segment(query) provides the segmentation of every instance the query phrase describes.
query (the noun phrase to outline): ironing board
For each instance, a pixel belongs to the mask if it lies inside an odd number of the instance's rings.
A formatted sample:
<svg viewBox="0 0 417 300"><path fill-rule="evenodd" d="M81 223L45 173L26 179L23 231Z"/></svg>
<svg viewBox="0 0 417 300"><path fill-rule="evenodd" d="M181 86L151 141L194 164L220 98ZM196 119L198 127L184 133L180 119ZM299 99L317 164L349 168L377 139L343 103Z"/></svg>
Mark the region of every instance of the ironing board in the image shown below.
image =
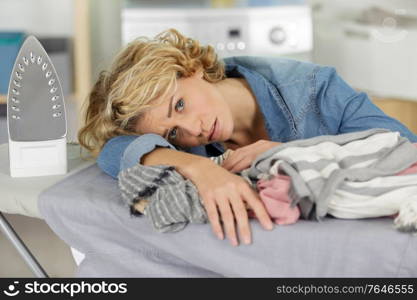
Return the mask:
<svg viewBox="0 0 417 300"><path fill-rule="evenodd" d="M69 149L69 174L42 178L13 179L8 176L7 155L7 145L0 148L0 197L0 211L23 214L44 219L48 225L67 245L80 251L85 257L77 269L76 277L265 277L417 277L417 237L396 231L393 227L392 219L382 218L359 220L344 220L327 218L321 223L303 220L289 226L277 226L271 231L262 230L257 221L252 221L253 245L233 248L225 241L218 240L212 233L209 224L194 225L174 234L160 234L155 232L148 219L131 216L128 208L121 200L117 181L106 174L95 164L75 165L80 162L77 150ZM18 240L14 245L20 245L25 259L37 276L48 276ZM6 191L17 190L15 200ZM24 192L16 189L25 185ZM42 187L36 186L35 181L42 183ZM9 236L17 237L13 232Z"/></svg>
<svg viewBox="0 0 417 300"><path fill-rule="evenodd" d="M93 164L92 160L87 161L80 158L80 146L75 144L67 144L68 173L64 175L47 176L20 178L14 178L10 177L9 166L9 161L8 144L0 144L0 228L22 257L34 274L38 277L48 277L47 274L3 215L2 213L17 214L38 218L42 218L38 208L38 197L42 191L48 188L67 177Z"/></svg>

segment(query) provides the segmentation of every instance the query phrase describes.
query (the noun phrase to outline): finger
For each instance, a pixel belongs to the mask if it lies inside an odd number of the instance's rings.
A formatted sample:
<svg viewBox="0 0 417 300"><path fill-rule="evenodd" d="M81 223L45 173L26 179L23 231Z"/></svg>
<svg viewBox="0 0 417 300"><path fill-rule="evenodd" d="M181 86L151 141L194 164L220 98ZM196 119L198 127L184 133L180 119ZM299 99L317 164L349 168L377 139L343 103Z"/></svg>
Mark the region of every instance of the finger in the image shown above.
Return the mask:
<svg viewBox="0 0 417 300"><path fill-rule="evenodd" d="M226 234L230 241L233 246L237 246L238 242L236 234L235 223L234 217L228 199L222 199L219 201L217 201L217 205L218 205Z"/></svg>
<svg viewBox="0 0 417 300"><path fill-rule="evenodd" d="M273 229L273 223L270 218L265 208L265 207L257 194L248 186L247 191L247 193L243 193L248 204L254 212L257 218L260 222L262 226L266 229L270 230Z"/></svg>
<svg viewBox="0 0 417 300"><path fill-rule="evenodd" d="M233 167L246 157L243 156L238 154L234 155L233 155L224 161L222 167L229 171L233 169Z"/></svg>
<svg viewBox="0 0 417 300"><path fill-rule="evenodd" d="M238 153L235 151L232 152L229 152L222 164L222 166L223 168L226 164L226 166L233 162L234 160L235 162L235 159L239 157L239 153Z"/></svg>
<svg viewBox="0 0 417 300"><path fill-rule="evenodd" d="M247 158L245 158L234 165L229 171L232 172L239 172L245 169L246 169L251 166L251 160Z"/></svg>
<svg viewBox="0 0 417 300"><path fill-rule="evenodd" d="M229 156L229 157L225 159L221 165L223 168L228 169L233 161L234 161L234 157L233 159L232 156Z"/></svg>
<svg viewBox="0 0 417 300"><path fill-rule="evenodd" d="M223 240L224 238L223 230L220 221L217 208L215 201L211 199L207 201L203 201L207 214L210 224L214 233L219 239Z"/></svg>
<svg viewBox="0 0 417 300"><path fill-rule="evenodd" d="M226 159L236 151L229 149L228 148L224 154L225 158Z"/></svg>
<svg viewBox="0 0 417 300"><path fill-rule="evenodd" d="M242 237L244 243L246 244L250 244L251 242L251 231L249 223L249 219L247 211L244 204L244 201L241 199L239 194L236 194L230 201L232 206L239 231L239 236Z"/></svg>

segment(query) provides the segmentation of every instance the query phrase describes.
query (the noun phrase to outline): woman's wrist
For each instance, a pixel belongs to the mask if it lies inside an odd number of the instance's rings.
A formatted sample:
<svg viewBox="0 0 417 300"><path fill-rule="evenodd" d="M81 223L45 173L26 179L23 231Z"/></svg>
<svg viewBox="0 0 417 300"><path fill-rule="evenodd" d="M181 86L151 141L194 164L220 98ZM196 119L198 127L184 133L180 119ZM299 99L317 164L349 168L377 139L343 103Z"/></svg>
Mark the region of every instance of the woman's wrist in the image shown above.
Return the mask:
<svg viewBox="0 0 417 300"><path fill-rule="evenodd" d="M194 157L189 157L192 159L187 162L184 162L183 164L176 166L176 169L180 174L194 182L198 182L201 178L204 178L204 171L211 167L216 166L218 166L212 161L206 157L190 154Z"/></svg>
<svg viewBox="0 0 417 300"><path fill-rule="evenodd" d="M141 162L144 165L169 165L174 166L179 173L185 177L189 179L194 179L199 178L202 174L201 170L204 170L211 165L215 165L209 158L176 150L165 148L158 147L151 152L147 154L142 157Z"/></svg>

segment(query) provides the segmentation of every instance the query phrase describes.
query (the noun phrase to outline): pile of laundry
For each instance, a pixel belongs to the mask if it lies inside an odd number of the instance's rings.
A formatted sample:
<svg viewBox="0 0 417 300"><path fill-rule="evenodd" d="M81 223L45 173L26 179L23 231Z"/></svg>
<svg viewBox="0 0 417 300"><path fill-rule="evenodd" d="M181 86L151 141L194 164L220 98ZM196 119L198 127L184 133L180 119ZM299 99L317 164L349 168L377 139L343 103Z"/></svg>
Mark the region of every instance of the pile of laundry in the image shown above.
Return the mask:
<svg viewBox="0 0 417 300"><path fill-rule="evenodd" d="M236 174L244 177L258 193L272 219L279 225L296 223L299 218L318 221L327 215L344 219L353 219L383 217L394 217L394 225L399 231L417 233L417 147L397 132L392 132L385 129L372 129L364 131L331 136L322 136L281 144L259 155L250 167ZM173 232L181 230L189 223L205 223L209 220L195 185L176 171L174 167L165 165L145 166L138 164L119 173L119 186L123 199L130 208L134 215L146 215L158 232ZM215 163L221 164L229 152L225 152L222 156L211 158Z"/></svg>

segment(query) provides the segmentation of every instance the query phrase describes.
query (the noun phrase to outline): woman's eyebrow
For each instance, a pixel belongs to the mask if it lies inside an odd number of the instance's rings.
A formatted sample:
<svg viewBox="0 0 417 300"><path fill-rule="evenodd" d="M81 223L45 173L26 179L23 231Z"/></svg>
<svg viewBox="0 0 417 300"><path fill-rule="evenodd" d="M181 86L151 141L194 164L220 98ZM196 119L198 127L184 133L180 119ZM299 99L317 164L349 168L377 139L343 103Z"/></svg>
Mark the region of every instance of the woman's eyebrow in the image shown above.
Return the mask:
<svg viewBox="0 0 417 300"><path fill-rule="evenodd" d="M174 96L172 96L169 104L167 117L170 118L172 114L172 105L174 98ZM166 139L169 132L168 128L167 131L166 129L163 135L164 139Z"/></svg>

